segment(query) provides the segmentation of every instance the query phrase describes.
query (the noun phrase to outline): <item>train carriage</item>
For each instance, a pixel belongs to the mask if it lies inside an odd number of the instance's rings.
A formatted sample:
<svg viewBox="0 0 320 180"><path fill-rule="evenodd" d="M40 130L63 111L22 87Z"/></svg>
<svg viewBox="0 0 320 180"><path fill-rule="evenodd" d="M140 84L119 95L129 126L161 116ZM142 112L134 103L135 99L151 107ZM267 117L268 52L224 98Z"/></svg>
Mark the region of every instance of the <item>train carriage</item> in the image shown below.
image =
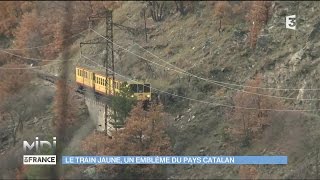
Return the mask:
<svg viewBox="0 0 320 180"><path fill-rule="evenodd" d="M82 87L82 88L84 87L88 87L92 89L94 89L94 73L91 71L87 69L81 67L77 67L76 70L76 83Z"/></svg>
<svg viewBox="0 0 320 180"><path fill-rule="evenodd" d="M128 82L129 86L131 90L134 94L134 96L136 96L138 100L146 100L146 99L150 100L151 98L151 89L150 84L146 83L142 83Z"/></svg>
<svg viewBox="0 0 320 180"><path fill-rule="evenodd" d="M120 92L120 87L123 82L127 82L128 85L133 93L133 94L137 99L142 101L147 100L151 100L151 88L150 83L140 82L131 81L127 81L121 77L117 76L115 76L115 81L110 77L106 77L103 71L99 70L97 70L93 67L83 67L77 66L76 69L76 82L81 89L86 88L87 88L91 89L97 93L104 95L113 95L116 93ZM115 92L113 92L112 84L114 83L115 88L114 89Z"/></svg>

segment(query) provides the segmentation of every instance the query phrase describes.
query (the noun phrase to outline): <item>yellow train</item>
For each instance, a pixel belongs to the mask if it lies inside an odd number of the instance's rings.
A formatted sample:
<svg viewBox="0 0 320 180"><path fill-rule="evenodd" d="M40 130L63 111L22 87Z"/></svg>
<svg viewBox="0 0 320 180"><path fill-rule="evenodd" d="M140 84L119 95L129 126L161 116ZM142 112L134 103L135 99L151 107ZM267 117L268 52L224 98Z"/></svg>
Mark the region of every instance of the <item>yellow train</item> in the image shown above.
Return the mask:
<svg viewBox="0 0 320 180"><path fill-rule="evenodd" d="M137 99L142 101L147 100L151 100L151 88L150 83L138 83L130 81L127 81L122 78L118 76L115 76L115 80L114 83L112 78L113 77L107 77L105 76L105 72L97 70L91 67L82 67L78 66L77 65L75 74L76 72L75 78L76 76L76 82L81 89L86 88L92 89L95 92L99 94L106 95L115 95L120 92L119 91L120 87L123 82L127 82L128 85L133 93L133 94ZM113 82L115 87L113 93L112 83L113 85Z"/></svg>

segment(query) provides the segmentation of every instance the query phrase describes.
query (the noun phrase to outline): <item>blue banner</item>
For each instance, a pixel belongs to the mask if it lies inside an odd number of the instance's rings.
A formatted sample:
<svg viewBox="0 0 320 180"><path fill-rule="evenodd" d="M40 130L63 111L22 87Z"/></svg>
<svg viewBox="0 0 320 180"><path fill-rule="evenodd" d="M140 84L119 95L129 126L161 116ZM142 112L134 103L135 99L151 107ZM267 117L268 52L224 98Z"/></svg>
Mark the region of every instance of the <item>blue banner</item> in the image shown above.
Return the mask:
<svg viewBox="0 0 320 180"><path fill-rule="evenodd" d="M288 156L62 156L62 164L288 164Z"/></svg>

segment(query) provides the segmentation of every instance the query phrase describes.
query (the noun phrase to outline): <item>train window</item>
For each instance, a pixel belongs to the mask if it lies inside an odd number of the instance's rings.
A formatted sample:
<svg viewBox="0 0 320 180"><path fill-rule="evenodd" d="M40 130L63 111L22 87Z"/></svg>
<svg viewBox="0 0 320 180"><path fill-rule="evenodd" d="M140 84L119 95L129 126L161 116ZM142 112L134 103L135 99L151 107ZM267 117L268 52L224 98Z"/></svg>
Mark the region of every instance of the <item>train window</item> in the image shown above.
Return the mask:
<svg viewBox="0 0 320 180"><path fill-rule="evenodd" d="M149 93L150 91L150 84L144 84L144 91L145 93Z"/></svg>
<svg viewBox="0 0 320 180"><path fill-rule="evenodd" d="M138 84L138 93L143 93L143 84Z"/></svg>
<svg viewBox="0 0 320 180"><path fill-rule="evenodd" d="M105 79L103 82L103 86L105 86L106 82L105 84Z"/></svg>
<svg viewBox="0 0 320 180"><path fill-rule="evenodd" d="M137 91L137 84L130 84L130 88L132 92L136 93Z"/></svg>

